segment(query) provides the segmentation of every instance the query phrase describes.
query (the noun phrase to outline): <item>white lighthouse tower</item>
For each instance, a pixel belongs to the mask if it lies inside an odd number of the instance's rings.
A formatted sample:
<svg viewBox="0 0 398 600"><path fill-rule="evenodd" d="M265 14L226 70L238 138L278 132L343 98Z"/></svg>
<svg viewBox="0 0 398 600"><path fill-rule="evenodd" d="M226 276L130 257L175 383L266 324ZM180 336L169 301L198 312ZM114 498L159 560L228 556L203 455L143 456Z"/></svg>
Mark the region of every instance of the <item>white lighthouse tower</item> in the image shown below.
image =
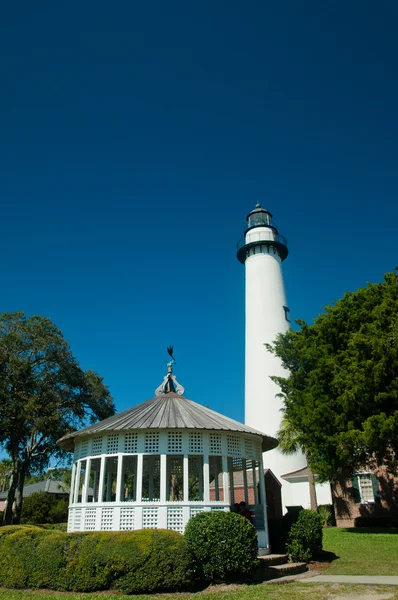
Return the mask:
<svg viewBox="0 0 398 600"><path fill-rule="evenodd" d="M267 350L265 344L273 343L278 333L282 333L288 330L290 323L282 273L282 263L288 255L287 242L273 223L271 213L257 204L254 210L247 215L244 236L238 244L237 259L245 265L246 283L246 326L245 349L245 424L267 432L275 437L281 424L283 400L277 397L281 389L272 381L271 376L286 376L286 371L282 368L281 361ZM306 466L305 457L300 453L288 456L284 455L277 448L267 453L264 465L269 468L282 484L282 503L284 508L297 504L293 497L291 484L285 480L281 479L281 475L299 470Z"/></svg>

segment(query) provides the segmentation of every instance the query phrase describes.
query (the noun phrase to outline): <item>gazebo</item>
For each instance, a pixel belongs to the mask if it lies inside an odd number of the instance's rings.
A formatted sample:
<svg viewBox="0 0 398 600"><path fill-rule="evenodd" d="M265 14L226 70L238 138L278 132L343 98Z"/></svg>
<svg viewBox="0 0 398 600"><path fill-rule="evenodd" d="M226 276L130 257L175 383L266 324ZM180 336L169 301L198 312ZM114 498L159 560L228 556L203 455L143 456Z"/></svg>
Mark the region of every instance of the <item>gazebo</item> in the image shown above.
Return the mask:
<svg viewBox="0 0 398 600"><path fill-rule="evenodd" d="M167 374L155 393L155 397L127 410L81 430L66 435L58 441L60 448L74 452L69 508L68 531L129 530L148 528L167 528L183 533L189 518L202 511L232 511L235 502L234 487L238 480L241 500L243 482L243 497L253 516L253 522L258 532L259 546L266 550L269 546L262 453L277 446L277 440L183 397L184 389L177 383L170 361Z"/></svg>

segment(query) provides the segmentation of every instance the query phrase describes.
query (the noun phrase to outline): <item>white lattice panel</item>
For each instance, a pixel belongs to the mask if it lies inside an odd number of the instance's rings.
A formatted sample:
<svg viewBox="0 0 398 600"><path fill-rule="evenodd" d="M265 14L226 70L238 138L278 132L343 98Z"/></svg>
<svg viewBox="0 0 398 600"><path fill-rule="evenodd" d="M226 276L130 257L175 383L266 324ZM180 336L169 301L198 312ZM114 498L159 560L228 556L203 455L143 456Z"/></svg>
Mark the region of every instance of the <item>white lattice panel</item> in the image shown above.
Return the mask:
<svg viewBox="0 0 398 600"><path fill-rule="evenodd" d="M167 529L174 530L183 533L184 526L183 521L183 508L167 508Z"/></svg>
<svg viewBox="0 0 398 600"><path fill-rule="evenodd" d="M73 531L74 517L74 509L69 508L68 515L68 524L67 528L68 532Z"/></svg>
<svg viewBox="0 0 398 600"><path fill-rule="evenodd" d="M241 454L240 441L239 436L232 435L228 435L227 437L227 441L228 455L231 456L241 456Z"/></svg>
<svg viewBox="0 0 398 600"><path fill-rule="evenodd" d="M96 509L86 509L85 513L84 528L85 531L91 531L95 530L96 514Z"/></svg>
<svg viewBox="0 0 398 600"><path fill-rule="evenodd" d="M82 443L78 442L75 444L74 453L74 459L75 461L79 460L81 452L80 453L81 448L81 444Z"/></svg>
<svg viewBox="0 0 398 600"><path fill-rule="evenodd" d="M203 434L200 432L190 432L189 435L189 452L192 453L203 453Z"/></svg>
<svg viewBox="0 0 398 600"><path fill-rule="evenodd" d="M168 434L168 453L181 453L182 451L182 433L177 431L169 431Z"/></svg>
<svg viewBox="0 0 398 600"><path fill-rule="evenodd" d="M92 440L92 448L91 455L95 456L103 454L102 453L102 437L97 437Z"/></svg>
<svg viewBox="0 0 398 600"><path fill-rule="evenodd" d="M191 518L202 512L203 512L204 509L200 507L191 507L190 510L190 516Z"/></svg>
<svg viewBox="0 0 398 600"><path fill-rule="evenodd" d="M113 526L113 508L102 508L101 515L101 530L112 530Z"/></svg>
<svg viewBox="0 0 398 600"><path fill-rule="evenodd" d="M119 529L122 530L134 530L135 518L135 509L133 508L121 508L120 515L120 525Z"/></svg>
<svg viewBox="0 0 398 600"><path fill-rule="evenodd" d="M148 528L157 528L158 524L158 508L145 508L145 506L142 510L142 527L143 529Z"/></svg>
<svg viewBox="0 0 398 600"><path fill-rule="evenodd" d="M210 454L215 455L221 455L222 453L222 439L220 434L216 433L210 433Z"/></svg>
<svg viewBox="0 0 398 600"><path fill-rule="evenodd" d="M137 433L127 433L126 435L125 433L125 438L124 449L126 453L137 453L138 439Z"/></svg>
<svg viewBox="0 0 398 600"><path fill-rule="evenodd" d="M80 458L83 458L87 456L88 454L88 449L89 441L87 440L83 441L82 440L80 447Z"/></svg>
<svg viewBox="0 0 398 600"><path fill-rule="evenodd" d="M145 452L148 453L158 453L159 451L159 433L157 432L147 432L145 435Z"/></svg>
<svg viewBox="0 0 398 600"><path fill-rule="evenodd" d="M82 527L82 509L76 509L74 510L73 523L73 531L80 531Z"/></svg>
<svg viewBox="0 0 398 600"><path fill-rule="evenodd" d="M254 456L253 441L249 439L245 438L244 443L245 452L244 453L246 458L252 459Z"/></svg>
<svg viewBox="0 0 398 600"><path fill-rule="evenodd" d="M108 436L107 447L107 453L110 454L117 453L119 449L119 435L117 434L112 434Z"/></svg>

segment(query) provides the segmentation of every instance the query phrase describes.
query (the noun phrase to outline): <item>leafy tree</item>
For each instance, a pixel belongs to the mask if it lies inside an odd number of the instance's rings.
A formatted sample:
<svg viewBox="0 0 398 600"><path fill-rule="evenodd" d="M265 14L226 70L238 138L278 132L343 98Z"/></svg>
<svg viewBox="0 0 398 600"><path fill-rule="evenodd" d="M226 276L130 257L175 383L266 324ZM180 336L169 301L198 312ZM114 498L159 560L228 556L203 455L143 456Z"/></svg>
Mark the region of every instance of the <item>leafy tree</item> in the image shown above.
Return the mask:
<svg viewBox="0 0 398 600"><path fill-rule="evenodd" d="M383 281L347 294L331 306L309 326L303 321L297 321L301 329L281 334L269 349L279 357L290 375L285 378L273 377L281 388L284 398L286 416L297 432L299 445L308 449L311 468L324 480L343 480L365 465L373 466L384 464L394 473L397 467L398 441L398 273L387 273Z"/></svg>
<svg viewBox="0 0 398 600"><path fill-rule="evenodd" d="M11 477L12 469L12 460L6 458L0 461L0 491L5 491L7 488Z"/></svg>
<svg viewBox="0 0 398 600"><path fill-rule="evenodd" d="M63 452L55 442L67 432L77 429L90 422L105 418L114 414L114 405L108 389L99 375L92 371L82 371L61 332L49 319L38 316L26 317L23 312L0 314L0 444L10 456L13 464L4 523L19 523L22 506L22 492L27 472L42 472L47 466L51 457L63 457Z"/></svg>
<svg viewBox="0 0 398 600"><path fill-rule="evenodd" d="M55 523L66 522L68 517L68 502L66 498L57 498L56 495L48 493L43 491L39 491L32 494L26 498L25 497L21 514L21 523L36 524Z"/></svg>
<svg viewBox="0 0 398 600"><path fill-rule="evenodd" d="M306 458L308 470L308 477L310 501L311 510L317 511L317 500L315 484L315 478L309 463L309 452L307 448L300 445L300 437L296 429L285 415L282 421L281 427L277 435L279 443L279 446L283 454L289 454L287 455L295 454L298 452L303 452Z"/></svg>

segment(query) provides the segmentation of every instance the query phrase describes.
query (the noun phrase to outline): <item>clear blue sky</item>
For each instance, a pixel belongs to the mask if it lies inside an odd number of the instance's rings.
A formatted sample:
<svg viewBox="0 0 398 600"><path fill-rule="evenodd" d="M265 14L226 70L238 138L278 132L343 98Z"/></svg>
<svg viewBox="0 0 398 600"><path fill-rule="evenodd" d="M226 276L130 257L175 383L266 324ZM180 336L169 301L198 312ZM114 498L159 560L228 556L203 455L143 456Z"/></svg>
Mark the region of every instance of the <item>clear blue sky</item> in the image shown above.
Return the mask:
<svg viewBox="0 0 398 600"><path fill-rule="evenodd" d="M289 243L290 254L283 267L292 317L311 321L332 301L370 281L377 281L397 264L398 108L398 6L395 1L279 2L220 0L182 1L24 1L2 3L0 23L0 83L1 311L17 311L48 316L61 328L84 368L92 368L105 377L120 411L151 397L165 373L166 345L174 344L177 360L176 374L190 398L243 421L244 383L244 267L236 260L235 245L242 234L245 216L259 200L271 213Z"/></svg>

